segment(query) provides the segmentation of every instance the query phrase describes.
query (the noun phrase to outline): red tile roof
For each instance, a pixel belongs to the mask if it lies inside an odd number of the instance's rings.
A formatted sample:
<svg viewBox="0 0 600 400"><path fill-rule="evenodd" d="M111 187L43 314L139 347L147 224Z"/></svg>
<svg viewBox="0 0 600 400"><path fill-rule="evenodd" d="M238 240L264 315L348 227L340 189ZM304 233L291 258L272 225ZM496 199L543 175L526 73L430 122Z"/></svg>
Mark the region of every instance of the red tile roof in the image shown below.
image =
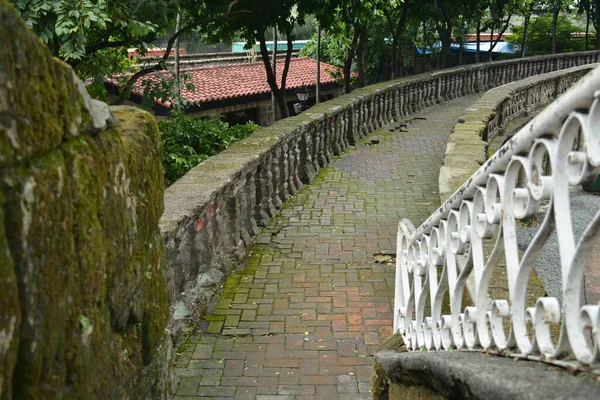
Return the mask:
<svg viewBox="0 0 600 400"><path fill-rule="evenodd" d="M194 92L183 88L180 95L192 103L202 103L267 94L271 92L267 81L265 68L263 62L253 63L237 64L221 66L192 68L180 72L190 75L190 79L185 82L194 84ZM286 88L291 90L307 86L314 86L316 82L317 61L307 57L291 59L286 84ZM336 82L328 71L334 72L337 68L332 65L321 62L321 85ZM142 81L148 79L159 81L158 73L151 73L139 79L134 86L133 93L141 96L143 92ZM284 67L284 60L279 60L277 64L277 77L279 83ZM120 86L115 79L108 79L107 83L114 86ZM170 108L170 102L164 103L157 99L156 103ZM164 78L170 77L171 73L167 71L162 71Z"/></svg>

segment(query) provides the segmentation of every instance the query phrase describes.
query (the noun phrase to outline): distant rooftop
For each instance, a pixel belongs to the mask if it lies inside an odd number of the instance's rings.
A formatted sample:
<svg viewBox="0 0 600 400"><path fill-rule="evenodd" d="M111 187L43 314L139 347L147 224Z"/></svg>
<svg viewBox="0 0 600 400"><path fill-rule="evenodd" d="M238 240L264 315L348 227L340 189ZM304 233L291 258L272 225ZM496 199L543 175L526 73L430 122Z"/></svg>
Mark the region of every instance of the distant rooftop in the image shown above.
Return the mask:
<svg viewBox="0 0 600 400"><path fill-rule="evenodd" d="M191 79L186 82L194 85L194 92L183 88L180 95L191 103L199 104L262 95L268 95L271 91L267 81L265 68L262 62L208 67L199 67L180 71L189 75ZM316 76L317 62L313 59L306 57L291 59L285 88L292 90L316 85ZM326 63L321 63L321 84L332 84L336 82L328 71L336 71L336 67ZM142 96L143 92L142 81L149 79L156 81L161 80L156 72L144 76L136 82L132 91L134 95ZM279 60L277 64L277 79L279 83L284 67L284 60ZM171 106L170 102L163 102L156 98L156 103L167 108ZM114 86L120 86L116 79L108 79L107 84ZM168 71L162 71L163 77L169 77L173 74Z"/></svg>

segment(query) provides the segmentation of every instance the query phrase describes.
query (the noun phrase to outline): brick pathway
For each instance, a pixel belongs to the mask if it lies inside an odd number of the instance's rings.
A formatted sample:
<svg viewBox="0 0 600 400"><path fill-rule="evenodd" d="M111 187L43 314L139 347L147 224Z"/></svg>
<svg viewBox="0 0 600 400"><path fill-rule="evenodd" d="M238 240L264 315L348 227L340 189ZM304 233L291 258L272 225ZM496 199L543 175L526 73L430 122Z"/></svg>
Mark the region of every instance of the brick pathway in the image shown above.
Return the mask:
<svg viewBox="0 0 600 400"><path fill-rule="evenodd" d="M247 262L229 278L215 308L204 324L179 351L176 366L176 399L370 399L372 357L381 339L391 334L394 270L392 266L376 263L374 254L394 249L397 223L401 217L409 217L417 227L439 204L437 186L438 173L448 134L458 118L476 97L466 97L434 107L415 116L428 119L414 119L407 124L408 132L390 132L394 124L375 134L323 170L310 187L304 188L262 232L250 248ZM380 139L380 144L367 145L374 136Z"/></svg>

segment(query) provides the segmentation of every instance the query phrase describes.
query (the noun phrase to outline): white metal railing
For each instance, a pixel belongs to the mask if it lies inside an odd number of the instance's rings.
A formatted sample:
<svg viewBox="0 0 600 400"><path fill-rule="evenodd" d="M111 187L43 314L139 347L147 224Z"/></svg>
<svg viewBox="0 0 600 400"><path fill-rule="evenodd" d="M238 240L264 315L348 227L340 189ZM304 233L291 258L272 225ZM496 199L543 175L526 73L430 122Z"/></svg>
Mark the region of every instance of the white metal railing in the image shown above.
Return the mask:
<svg viewBox="0 0 600 400"><path fill-rule="evenodd" d="M600 230L600 210L596 213L577 242L574 235L570 207L571 187L594 178L600 171L600 67L595 69L543 111L499 149L475 174L417 229L406 219L400 220L398 232L394 320L394 332L402 334L407 348L414 350L478 349L541 360L561 365L574 361L587 365L599 362L600 328L600 305L583 304L583 288L584 271L590 249ZM535 262L552 233L558 236L562 285L562 299L541 296L534 304L526 304L529 276ZM518 221L534 216L542 205L547 206L547 213L536 234L523 253L519 252L517 240ZM490 285L501 264L506 266L507 298L490 298ZM468 285L473 304L462 308L463 297ZM443 316L443 308L450 307L450 314Z"/></svg>

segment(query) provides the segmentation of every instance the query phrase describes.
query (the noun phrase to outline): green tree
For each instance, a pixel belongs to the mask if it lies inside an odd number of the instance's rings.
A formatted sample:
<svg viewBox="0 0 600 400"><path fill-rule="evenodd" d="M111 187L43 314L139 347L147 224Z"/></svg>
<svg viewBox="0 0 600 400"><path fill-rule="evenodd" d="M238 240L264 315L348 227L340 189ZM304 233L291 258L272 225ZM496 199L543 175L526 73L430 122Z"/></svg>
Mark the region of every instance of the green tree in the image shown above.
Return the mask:
<svg viewBox="0 0 600 400"><path fill-rule="evenodd" d="M528 54L534 55L539 54L547 54L552 52L552 42L550 39L552 31L553 19L553 14L546 14L537 18L530 23L525 43L526 43ZM573 39L570 34L579 31L579 28L573 24L570 18L562 14L558 16L556 26L556 37L555 46L556 52L580 51L584 49L585 44L583 40ZM523 27L513 27L513 34L508 40L515 45L521 45L523 37Z"/></svg>
<svg viewBox="0 0 600 400"><path fill-rule="evenodd" d="M123 72L131 68L127 55L127 47L141 48L142 53L147 48L147 44L155 39L170 23L176 10L176 0L148 0L144 1L128 0L12 0L12 4L27 24L48 46L54 55L61 58L73 66L82 79L92 78L98 81L107 75Z"/></svg>
<svg viewBox="0 0 600 400"><path fill-rule="evenodd" d="M587 24L586 25L586 44L585 49L588 50L588 44L589 22L591 21L595 31L597 33L600 27L600 0L581 0L580 5L586 13ZM596 34L595 45L596 50L600 49L600 35Z"/></svg>
<svg viewBox="0 0 600 400"><path fill-rule="evenodd" d="M351 90L352 69L355 58L356 61L359 85L365 85L364 56L365 46L367 42L367 32L369 25L373 23L376 16L377 4L377 0L340 0L336 2L329 2L329 8L334 12L330 15L334 18L329 20L329 24L321 24L326 28L328 25L330 31L337 35L341 35L346 38L345 43L346 52L342 68L344 92L348 94Z"/></svg>
<svg viewBox="0 0 600 400"><path fill-rule="evenodd" d="M424 31L428 31L429 26L433 27L441 44L441 48L436 57L436 68L440 69L444 68L446 57L449 51L455 26L459 23L461 16L467 14L474 6L474 0L437 0L432 3L424 3L420 9L420 14L424 24Z"/></svg>
<svg viewBox="0 0 600 400"><path fill-rule="evenodd" d="M490 62L492 59L493 50L498 43L498 42L502 40L502 36L506 31L510 25L511 18L520 9L522 1L520 0L492 0L490 4L490 18L488 22L487 27L491 30L490 47L488 51L488 55ZM496 33L497 39L494 41L494 33Z"/></svg>
<svg viewBox="0 0 600 400"><path fill-rule="evenodd" d="M406 25L409 20L409 15L411 10L414 10L417 5L414 0L395 0L387 1L383 0L380 4L380 11L383 15L387 24L392 41L391 52L391 78L393 79L401 75L401 67L402 65L400 51L401 46L400 45L402 35L406 30Z"/></svg>
<svg viewBox="0 0 600 400"><path fill-rule="evenodd" d="M303 23L306 17L311 14L315 14L320 21L328 21L327 12L330 2L325 0L235 0L228 4L220 0L206 0L201 2L193 1L184 1L184 6L192 15L195 10L212 15L216 14L227 15L227 18L215 19L211 22L203 25L202 30L208 34L211 39L215 41L233 38L237 33L251 46L258 42L267 77L267 81L275 98L281 116L286 118L289 114L285 98L287 76L292 53L292 42L294 38L294 25ZM279 82L274 74L266 44L266 32L275 27L285 36L288 43L283 71ZM203 9L196 3L202 3Z"/></svg>

